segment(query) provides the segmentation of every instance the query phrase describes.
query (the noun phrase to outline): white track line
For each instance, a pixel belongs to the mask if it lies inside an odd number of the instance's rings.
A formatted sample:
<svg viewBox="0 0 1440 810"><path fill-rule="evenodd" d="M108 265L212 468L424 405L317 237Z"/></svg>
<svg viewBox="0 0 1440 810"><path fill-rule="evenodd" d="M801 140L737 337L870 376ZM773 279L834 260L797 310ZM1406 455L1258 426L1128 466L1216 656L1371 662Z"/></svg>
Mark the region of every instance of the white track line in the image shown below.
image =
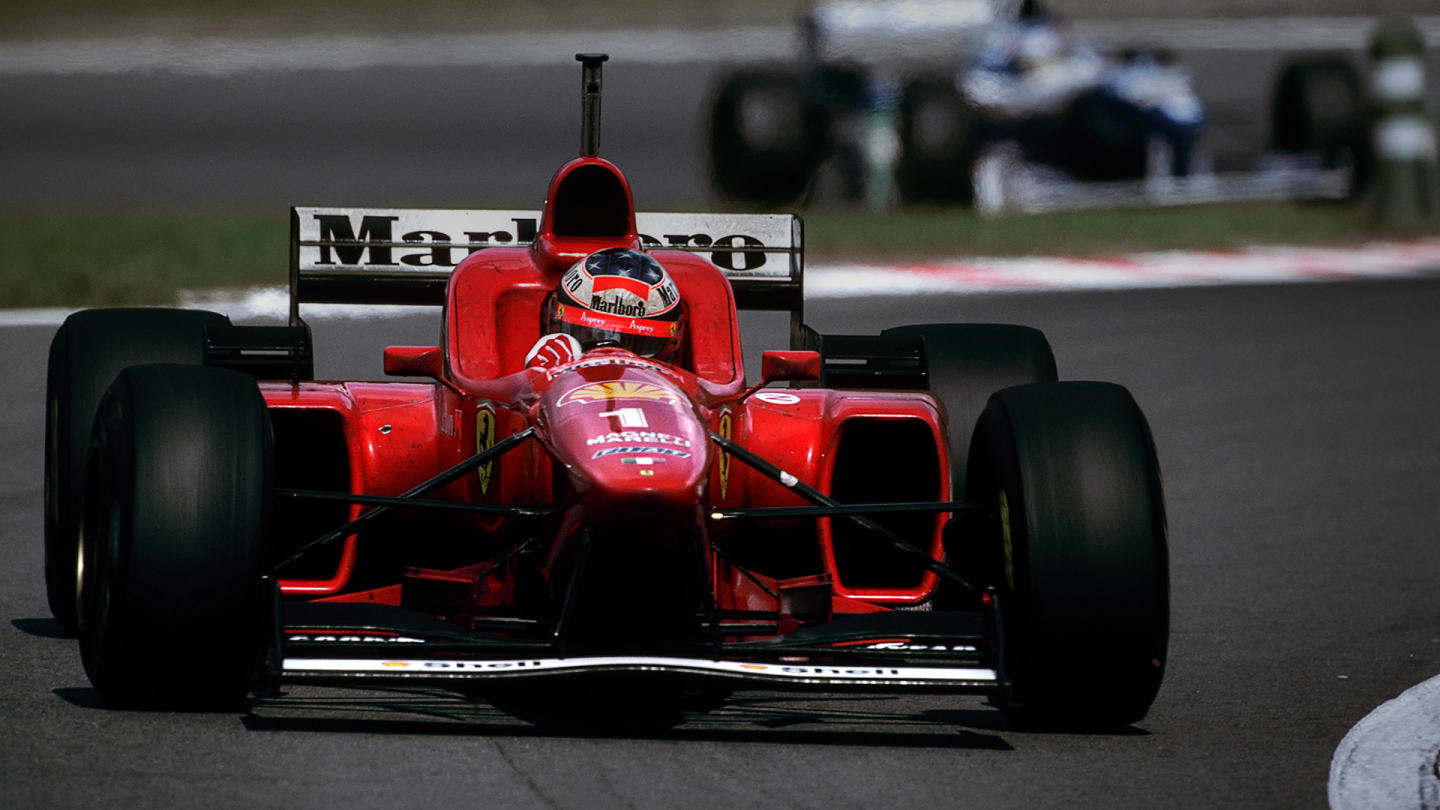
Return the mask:
<svg viewBox="0 0 1440 810"><path fill-rule="evenodd" d="M1377 23L1376 18L1363 16L1336 17L1252 17L1199 19L1129 18L1075 20L1073 26L1077 37L1107 46L1134 46L1161 47L1177 50L1241 50L1274 51L1324 49L1346 49L1361 50L1367 48ZM1412 17L1430 46L1440 45L1440 16L1425 15ZM1364 4L1356 3L1355 8L1363 8Z"/></svg>
<svg viewBox="0 0 1440 810"><path fill-rule="evenodd" d="M819 267L806 272L806 298L839 298L881 295L961 294L1011 291L1149 288L1344 280L1440 274L1440 238L1407 243L1374 243L1352 248L1262 247L1232 252L1162 252L1093 259L1047 257L961 260L886 267L862 265Z"/></svg>
<svg viewBox="0 0 1440 810"><path fill-rule="evenodd" d="M1342 740L1332 758L1328 786L1328 800L1332 810L1383 810L1390 808L1409 810L1435 810L1440 807L1440 761L1440 675L1409 689L1375 709L1352 728Z"/></svg>
<svg viewBox="0 0 1440 810"><path fill-rule="evenodd" d="M1121 289L1287 283L1404 277L1440 276L1440 238L1404 243L1375 243L1349 248L1259 247L1233 252L1163 252L1094 259L1051 257L961 260L892 266L869 265L813 266L805 274L806 298L818 299L945 294L955 295L1008 292ZM238 290L188 291L181 294L178 306L219 311L239 322L279 322L288 316L288 291L282 286ZM369 319L438 313L438 309L419 306L306 305L306 319ZM0 327L59 325L72 308L0 310Z"/></svg>
<svg viewBox="0 0 1440 810"><path fill-rule="evenodd" d="M211 310L227 315L235 322L253 324L282 323L288 318L289 304L287 288L278 286L233 290L181 291L176 307ZM425 315L438 316L439 308L426 306L306 305L302 313L307 320L346 319L373 319ZM0 309L0 327L57 326L79 308Z"/></svg>
<svg viewBox="0 0 1440 810"><path fill-rule="evenodd" d="M8 43L0 51L0 75L107 75L160 71L185 75L226 76L252 71L349 70L371 68L462 67L529 68L574 65L573 53L593 50L623 55L627 64L685 64L706 61L759 61L799 53L793 28L757 26L704 31L625 29L575 31L432 35L312 35L261 39L144 37L129 39L60 40Z"/></svg>
<svg viewBox="0 0 1440 810"><path fill-rule="evenodd" d="M256 39L226 38L137 37L122 39L64 39L6 43L0 50L0 75L85 75L162 71L188 75L223 76L250 71L345 70L367 68L488 66L523 68L571 65L570 55L578 51L603 51L622 55L627 64L683 65L696 63L773 61L798 58L801 51L796 26L787 24L692 30L645 28L463 34L307 35ZM1356 16L1222 19L1125 18L1075 21L1077 34L1104 47L1142 45L1175 49L1264 50L1363 49L1376 25L1372 18ZM836 57L865 56L883 60L903 51L908 57L953 57L957 48L955 32L919 41L902 26L833 32L829 49ZM1414 18L1429 42L1440 43L1440 15Z"/></svg>

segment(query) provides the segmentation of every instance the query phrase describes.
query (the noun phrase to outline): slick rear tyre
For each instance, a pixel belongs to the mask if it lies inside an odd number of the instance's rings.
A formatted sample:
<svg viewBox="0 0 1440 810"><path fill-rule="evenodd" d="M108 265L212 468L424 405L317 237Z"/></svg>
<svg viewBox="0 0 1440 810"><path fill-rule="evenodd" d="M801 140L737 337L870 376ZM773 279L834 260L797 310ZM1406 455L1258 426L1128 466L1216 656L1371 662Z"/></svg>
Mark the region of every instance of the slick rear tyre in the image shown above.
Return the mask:
<svg viewBox="0 0 1440 810"><path fill-rule="evenodd" d="M269 561L264 541L272 487L273 448L268 413L254 380L238 372L198 366L146 365L124 369L99 405L87 468L86 504L81 528L80 643L84 668L105 706L223 709L238 706L259 656L262 607L261 574Z"/></svg>
<svg viewBox="0 0 1440 810"><path fill-rule="evenodd" d="M917 336L923 339L929 389L945 408L954 495L959 499L965 492L965 462L974 427L991 394L1001 389L1020 384L1056 381L1057 373L1053 352L1042 331L1029 327L1005 324L920 324L882 330L884 336Z"/></svg>
<svg viewBox="0 0 1440 810"><path fill-rule="evenodd" d="M97 406L118 373L127 366L143 363L167 363L202 364L204 353L204 329L209 324L228 324L226 317L212 312L154 309L85 310L71 315L58 330L50 346L47 376L46 440L44 505L45 569L47 594L52 615L68 633L77 633L76 596L76 554L79 522L83 504L85 461Z"/></svg>
<svg viewBox="0 0 1440 810"><path fill-rule="evenodd" d="M1008 720L1021 725L1079 729L1115 729L1144 718L1163 678L1168 642L1168 550L1159 468L1147 422L1127 390L1104 382L1062 382L1013 387L994 394L982 415L971 446L967 495L994 511L994 522L984 534L991 564L983 584L998 587L1003 614L1007 674L1013 685L1012 698L1001 702Z"/></svg>

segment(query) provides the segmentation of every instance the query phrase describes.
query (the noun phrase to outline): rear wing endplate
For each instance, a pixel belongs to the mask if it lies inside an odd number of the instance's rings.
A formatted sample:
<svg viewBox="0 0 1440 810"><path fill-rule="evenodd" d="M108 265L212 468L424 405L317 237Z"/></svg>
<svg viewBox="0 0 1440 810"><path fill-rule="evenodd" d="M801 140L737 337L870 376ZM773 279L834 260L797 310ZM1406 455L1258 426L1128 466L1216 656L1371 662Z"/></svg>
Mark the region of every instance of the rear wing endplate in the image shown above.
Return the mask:
<svg viewBox="0 0 1440 810"><path fill-rule="evenodd" d="M400 304L443 305L450 272L468 255L485 247L530 246L536 235L540 215L537 211L295 207L291 209L290 324L299 325L301 303ZM637 213L636 220L643 244L650 250L675 249L703 255L722 270L732 285L739 309L790 311L796 330L803 317L803 222L798 216L783 214Z"/></svg>

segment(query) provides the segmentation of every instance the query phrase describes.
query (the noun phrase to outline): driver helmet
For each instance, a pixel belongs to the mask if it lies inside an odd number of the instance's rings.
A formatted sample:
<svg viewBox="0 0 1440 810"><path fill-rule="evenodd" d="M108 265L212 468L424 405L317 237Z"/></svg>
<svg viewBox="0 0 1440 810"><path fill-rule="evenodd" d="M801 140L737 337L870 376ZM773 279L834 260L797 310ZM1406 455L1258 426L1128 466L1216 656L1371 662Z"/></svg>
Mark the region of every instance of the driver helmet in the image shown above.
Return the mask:
<svg viewBox="0 0 1440 810"><path fill-rule="evenodd" d="M1060 59L1064 55L1065 45L1064 40L1058 28L1042 18L1026 22L1017 36L1014 48L1015 60L1021 72L1028 72Z"/></svg>
<svg viewBox="0 0 1440 810"><path fill-rule="evenodd" d="M547 332L560 332L574 336L585 351L604 346L617 346L644 357L673 362L678 355L684 329L684 309L676 286L670 275L654 258L640 251L624 248L609 248L590 254L567 270L553 296L548 299L544 326Z"/></svg>

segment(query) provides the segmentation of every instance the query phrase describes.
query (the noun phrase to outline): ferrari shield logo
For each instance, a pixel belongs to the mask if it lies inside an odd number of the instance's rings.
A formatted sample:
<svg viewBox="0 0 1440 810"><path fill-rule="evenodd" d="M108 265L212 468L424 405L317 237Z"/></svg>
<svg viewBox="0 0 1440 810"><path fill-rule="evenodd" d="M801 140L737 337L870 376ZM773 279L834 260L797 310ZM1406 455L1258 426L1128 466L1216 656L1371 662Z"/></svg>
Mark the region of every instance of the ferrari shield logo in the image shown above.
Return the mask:
<svg viewBox="0 0 1440 810"><path fill-rule="evenodd" d="M476 453L481 452L490 448L495 444L496 436L496 417L494 407L488 403L479 406L476 417ZM477 472L481 493L486 495L491 479L494 461L490 460L478 467Z"/></svg>
<svg viewBox="0 0 1440 810"><path fill-rule="evenodd" d="M731 459L729 454L722 450L718 456L720 497L724 499L727 493ZM723 410L718 420L717 431L719 435L726 439L730 439L732 435L732 416L730 410Z"/></svg>
<svg viewBox="0 0 1440 810"><path fill-rule="evenodd" d="M587 384L570 390L559 399L557 404L561 406L578 403L602 402L615 399L647 399L675 403L678 397L676 393L668 389L648 383L616 381L603 381Z"/></svg>

